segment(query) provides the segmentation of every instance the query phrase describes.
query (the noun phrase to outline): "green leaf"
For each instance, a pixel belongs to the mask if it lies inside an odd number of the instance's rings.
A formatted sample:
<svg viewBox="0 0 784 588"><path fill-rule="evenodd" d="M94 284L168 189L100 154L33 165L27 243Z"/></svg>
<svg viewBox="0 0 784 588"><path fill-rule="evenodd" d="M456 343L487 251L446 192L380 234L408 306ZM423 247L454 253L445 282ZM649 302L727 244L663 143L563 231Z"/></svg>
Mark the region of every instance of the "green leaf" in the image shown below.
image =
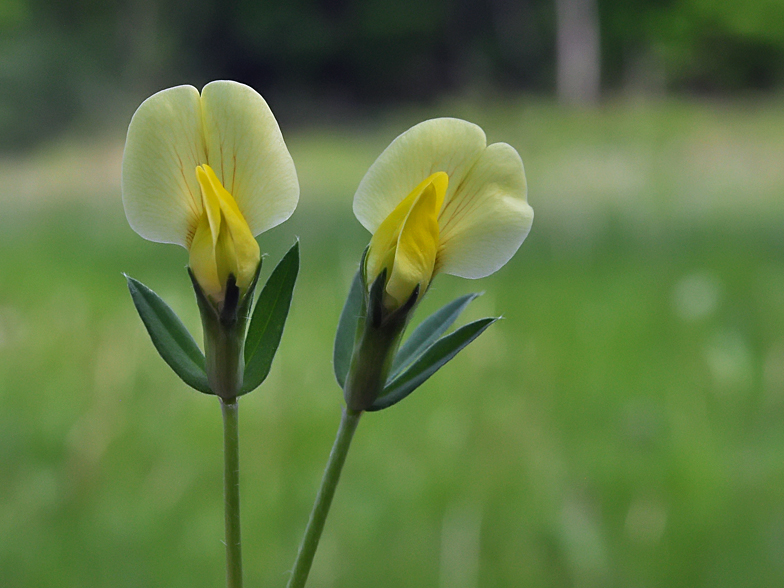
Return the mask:
<svg viewBox="0 0 784 588"><path fill-rule="evenodd" d="M394 379L398 374L426 351L454 322L472 300L478 297L480 293L475 293L460 297L449 303L425 319L406 340L400 348L393 362L390 378Z"/></svg>
<svg viewBox="0 0 784 588"><path fill-rule="evenodd" d="M189 332L171 308L154 292L140 282L126 275L128 286L135 306L145 326L156 349L163 359L186 384L203 393L212 394L205 371L205 360L203 354Z"/></svg>
<svg viewBox="0 0 784 588"><path fill-rule="evenodd" d="M245 345L245 369L243 383L240 395L246 394L259 386L266 378L269 373L272 362L279 345L289 310L299 268L299 242L297 241L281 260L270 276L258 298L248 330Z"/></svg>
<svg viewBox="0 0 784 588"><path fill-rule="evenodd" d="M336 333L333 352L333 367L336 378L341 388L344 387L352 355L357 328L358 320L365 311L364 306L364 287L360 268L356 273L351 285L347 298L340 316Z"/></svg>
<svg viewBox="0 0 784 588"><path fill-rule="evenodd" d="M440 339L432 345L403 374L395 378L385 387L384 392L368 410L373 411L381 410L389 407L404 399L455 356L459 352L483 332L487 327L498 319L494 318L485 318L473 322Z"/></svg>

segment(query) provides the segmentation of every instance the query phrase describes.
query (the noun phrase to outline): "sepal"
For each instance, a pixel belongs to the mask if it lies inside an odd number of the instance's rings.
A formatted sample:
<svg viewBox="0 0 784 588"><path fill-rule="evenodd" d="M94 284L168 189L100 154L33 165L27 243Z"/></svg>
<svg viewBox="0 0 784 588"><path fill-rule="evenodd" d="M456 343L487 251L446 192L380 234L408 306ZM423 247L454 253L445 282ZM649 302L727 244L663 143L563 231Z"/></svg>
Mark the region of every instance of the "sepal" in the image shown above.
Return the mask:
<svg viewBox="0 0 784 588"><path fill-rule="evenodd" d="M242 299L233 274L228 276L226 290L226 297L222 303L216 305L207 297L191 268L187 267L188 273L191 280L201 317L204 338L205 360L205 369L211 390L224 400L230 400L236 397L243 382L242 357L247 314L243 309L252 302L254 281ZM256 272L256 277L260 270L260 266Z"/></svg>
<svg viewBox="0 0 784 588"><path fill-rule="evenodd" d="M164 360L187 385L205 394L213 394L205 370L205 358L192 336L176 314L156 293L137 280L125 275L131 296L137 310L157 351Z"/></svg>
<svg viewBox="0 0 784 588"><path fill-rule="evenodd" d="M343 387L346 404L349 409L360 412L368 409L382 392L403 333L408 323L411 314L419 299L419 285L416 286L406 302L401 307L390 312L383 303L387 273L385 267L368 288L366 283L363 262L359 273L364 300L360 307L360 312L357 318L352 352L345 381Z"/></svg>

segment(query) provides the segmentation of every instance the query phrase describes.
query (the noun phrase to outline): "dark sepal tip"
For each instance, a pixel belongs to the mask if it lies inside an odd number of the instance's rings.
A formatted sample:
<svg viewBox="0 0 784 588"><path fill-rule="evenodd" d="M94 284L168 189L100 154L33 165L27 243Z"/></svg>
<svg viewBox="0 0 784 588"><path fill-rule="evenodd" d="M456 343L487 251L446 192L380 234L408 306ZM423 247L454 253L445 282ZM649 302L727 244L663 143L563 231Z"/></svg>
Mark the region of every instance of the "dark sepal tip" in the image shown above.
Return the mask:
<svg viewBox="0 0 784 588"><path fill-rule="evenodd" d="M387 270L385 267L374 281L370 288L368 296L368 312L373 328L381 327L384 311L383 299L386 282Z"/></svg>
<svg viewBox="0 0 784 588"><path fill-rule="evenodd" d="M233 274L229 274L226 286L226 291L220 316L222 325L230 326L237 322L237 313L240 297L240 290L236 283L236 278Z"/></svg>
<svg viewBox="0 0 784 588"><path fill-rule="evenodd" d="M395 315L399 313L403 315L407 315L418 302L421 285L417 284L413 290L412 293L408 299L399 309L395 311Z"/></svg>

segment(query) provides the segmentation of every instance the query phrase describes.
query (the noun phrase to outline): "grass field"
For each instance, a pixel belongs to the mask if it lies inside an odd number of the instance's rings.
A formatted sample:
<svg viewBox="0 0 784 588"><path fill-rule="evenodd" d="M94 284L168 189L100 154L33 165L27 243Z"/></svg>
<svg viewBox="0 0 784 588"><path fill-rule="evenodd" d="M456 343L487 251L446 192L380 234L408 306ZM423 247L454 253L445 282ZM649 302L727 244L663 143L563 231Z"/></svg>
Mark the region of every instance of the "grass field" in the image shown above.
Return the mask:
<svg viewBox="0 0 784 588"><path fill-rule="evenodd" d="M331 342L348 284L368 236L351 214L351 196L363 173L393 136L419 120L436 115L462 116L483 125L490 140L513 143L525 160L536 219L529 239L509 265L478 284L441 275L424 301L419 316L466 292L484 290L463 320L497 313L506 317L404 403L362 420L310 579L312 588L727 587L778 586L784 576L784 110L780 101L713 104L615 102L597 111L567 111L531 99L480 106L460 102L392 113L380 120L285 131L302 183L301 204L292 220L259 238L269 271L298 235L304 263L283 342L268 381L240 403L244 550L247 587L284 587L338 422L342 398L331 371ZM215 587L224 584L220 412L216 400L186 388L158 358L132 307L121 271L142 280L169 301L200 339L197 312L184 270L185 250L143 241L127 227L119 195L119 142L62 142L33 154L0 160L0 538L0 585L9 588Z"/></svg>

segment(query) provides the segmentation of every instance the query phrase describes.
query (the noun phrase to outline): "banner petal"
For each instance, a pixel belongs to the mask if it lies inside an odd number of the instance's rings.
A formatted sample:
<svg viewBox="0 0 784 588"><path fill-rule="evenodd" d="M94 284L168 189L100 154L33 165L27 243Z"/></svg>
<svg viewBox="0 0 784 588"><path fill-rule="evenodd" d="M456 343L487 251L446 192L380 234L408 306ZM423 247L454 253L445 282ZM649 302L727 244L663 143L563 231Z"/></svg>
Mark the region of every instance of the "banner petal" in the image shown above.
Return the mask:
<svg viewBox="0 0 784 588"><path fill-rule="evenodd" d="M449 177L449 185L446 195L447 201L485 149L486 143L485 135L481 128L469 122L452 118L437 118L419 123L396 138L382 153L370 168L362 180L355 194L353 208L356 217L365 228L373 234L398 205L422 181L436 172L445 172Z"/></svg>
<svg viewBox="0 0 784 588"><path fill-rule="evenodd" d="M299 195L299 186L293 161L286 146L276 120L264 99L249 86L231 81L214 81L203 87L201 98L207 161L225 188L233 197L254 235L264 232L289 218L297 206Z"/></svg>

